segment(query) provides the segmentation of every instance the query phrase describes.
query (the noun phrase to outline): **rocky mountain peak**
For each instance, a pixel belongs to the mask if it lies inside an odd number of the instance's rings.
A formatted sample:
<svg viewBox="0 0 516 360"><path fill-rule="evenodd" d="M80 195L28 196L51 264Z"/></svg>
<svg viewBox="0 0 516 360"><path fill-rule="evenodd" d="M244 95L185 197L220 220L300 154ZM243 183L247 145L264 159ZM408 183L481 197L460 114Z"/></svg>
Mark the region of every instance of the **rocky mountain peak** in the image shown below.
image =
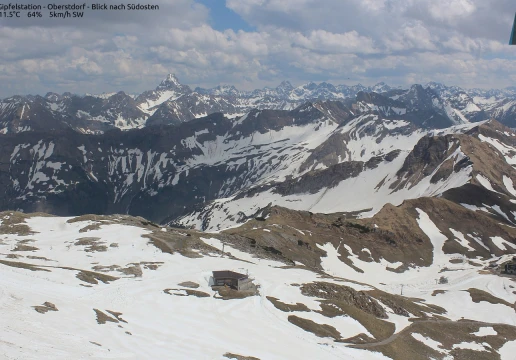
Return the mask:
<svg viewBox="0 0 516 360"><path fill-rule="evenodd" d="M442 89L446 87L446 86L441 83L435 82L431 81L433 82L428 82L425 86L425 87L433 89Z"/></svg>
<svg viewBox="0 0 516 360"><path fill-rule="evenodd" d="M427 88L425 89L422 85L418 84L413 84L410 88L408 92L403 96L408 100L411 105L416 106L423 106L425 109L430 106L431 98L437 94L431 89Z"/></svg>
<svg viewBox="0 0 516 360"><path fill-rule="evenodd" d="M349 87L352 91L357 92L361 91L365 91L367 88L363 85L359 83L359 84L354 85Z"/></svg>
<svg viewBox="0 0 516 360"><path fill-rule="evenodd" d="M356 96L356 100L358 101L371 102L371 94L367 92L361 91L359 91Z"/></svg>
<svg viewBox="0 0 516 360"><path fill-rule="evenodd" d="M424 91L424 89L422 85L420 84L413 84L410 88L409 92L420 92Z"/></svg>
<svg viewBox="0 0 516 360"><path fill-rule="evenodd" d="M288 81L282 81L279 86L275 89L279 92L289 92L293 90L294 88L290 82Z"/></svg>
<svg viewBox="0 0 516 360"><path fill-rule="evenodd" d="M280 83L280 85L276 88L293 89L293 87L291 83L289 81L285 80Z"/></svg>
<svg viewBox="0 0 516 360"><path fill-rule="evenodd" d="M372 87L372 91L377 93L381 93L386 92L392 89L391 87L384 82L379 82Z"/></svg>
<svg viewBox="0 0 516 360"><path fill-rule="evenodd" d="M302 87L305 89L310 90L315 90L318 86L317 84L313 82L310 82Z"/></svg>
<svg viewBox="0 0 516 360"><path fill-rule="evenodd" d="M326 89L332 91L336 91L336 89L334 85L330 83L327 82L323 82L318 85L319 90L320 89Z"/></svg>
<svg viewBox="0 0 516 360"><path fill-rule="evenodd" d="M123 91L120 91L115 94L111 96L105 101L112 106L121 105L127 105L131 104L131 106L135 106L134 103L135 103L133 98L128 95Z"/></svg>
<svg viewBox="0 0 516 360"><path fill-rule="evenodd" d="M211 95L230 96L238 96L239 92L237 88L235 86L231 85L220 85L210 90L212 91L209 92Z"/></svg>
<svg viewBox="0 0 516 360"><path fill-rule="evenodd" d="M163 82L168 82L176 84L179 84L179 80L177 79L176 75L171 73L170 75L169 73Z"/></svg>
<svg viewBox="0 0 516 360"><path fill-rule="evenodd" d="M190 90L190 88L186 85L181 84L175 74L168 74L166 78L157 86L156 90L174 90L179 91Z"/></svg>
<svg viewBox="0 0 516 360"><path fill-rule="evenodd" d="M504 93L507 95L516 95L516 86L509 86L504 89Z"/></svg>
<svg viewBox="0 0 516 360"><path fill-rule="evenodd" d="M28 100L27 97L17 95L13 96L5 100L11 103L20 103L24 102Z"/></svg>
<svg viewBox="0 0 516 360"><path fill-rule="evenodd" d="M58 94L53 92L47 92L44 97L44 98L48 100L48 101L55 102L59 101L61 99L61 95Z"/></svg>

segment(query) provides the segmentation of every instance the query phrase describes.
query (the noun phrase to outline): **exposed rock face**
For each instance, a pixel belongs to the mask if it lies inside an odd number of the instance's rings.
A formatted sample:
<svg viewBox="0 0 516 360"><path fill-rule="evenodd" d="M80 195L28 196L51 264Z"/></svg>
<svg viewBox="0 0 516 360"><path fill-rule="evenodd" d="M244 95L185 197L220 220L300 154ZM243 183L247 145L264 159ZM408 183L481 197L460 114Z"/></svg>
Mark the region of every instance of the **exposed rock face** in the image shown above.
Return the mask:
<svg viewBox="0 0 516 360"><path fill-rule="evenodd" d="M147 115L138 108L134 100L123 92L119 92L107 98L91 96L80 96L68 94L58 95L20 97L13 97L2 101L0 109L0 124L2 133L14 133L30 131L44 131L64 129L70 128L83 133L100 133L115 128L135 128L143 126Z"/></svg>
<svg viewBox="0 0 516 360"><path fill-rule="evenodd" d="M3 154L1 180L11 184L1 198L4 207L21 208L27 211L44 211L55 214L112 213L135 212L152 219L160 212L159 221L178 210L180 215L185 207L193 209L196 195L206 201L215 196L220 189L223 171L219 174L219 167L190 169L191 180L186 180L180 173L187 159L203 154L198 148L189 146L184 140L200 132L207 132L197 137L197 141L206 142L230 128L230 121L216 114L207 123L192 122L179 131L173 128L151 129L140 132L109 132L99 137L83 135L72 131L58 132L51 134L28 133L7 137L2 141ZM158 202L152 205L147 201L159 193L163 195L154 198ZM201 175L206 171L215 172L214 176ZM205 184L207 177L211 179L212 188ZM175 155L170 158L164 157L171 152ZM169 203L169 198L175 198L175 203ZM163 213L165 207L170 209Z"/></svg>
<svg viewBox="0 0 516 360"><path fill-rule="evenodd" d="M503 224L500 220L487 213L480 211L473 211L443 198L421 198L406 201L399 207L388 204L378 213L371 218L363 219L354 218L356 214L316 214L304 211L296 211L278 207L271 207L264 212L266 221L250 220L243 226L227 230L222 233L241 237L225 239L233 246L243 251L257 253L257 249L265 248L274 249L285 259L302 263L309 267L319 267L326 255L320 247L329 243L336 249L342 262L358 273L363 271L362 265L355 265L356 258L366 263L388 261L387 271L402 272L410 268L430 266L434 260L434 247L431 240L421 228L419 223L420 215L416 209L424 211L439 230L448 240L444 241L442 251L447 254L460 254L466 258L473 259L479 257L487 259L504 254L516 253L516 249L510 246L503 250L496 245L493 238L502 238L513 242L516 237L516 230ZM462 235L464 240L459 240Z"/></svg>
<svg viewBox="0 0 516 360"><path fill-rule="evenodd" d="M3 100L0 109L0 125L2 129L1 133L15 133L27 131L40 131L50 129L62 129L66 127L66 124L62 123L45 105L46 100L40 96L29 98L19 96L15 96L8 99Z"/></svg>
<svg viewBox="0 0 516 360"><path fill-rule="evenodd" d="M341 301L362 310L379 318L386 318L388 317L383 307L379 304L377 300L368 295L363 292L359 292L349 287L330 283L320 282L316 282L314 283L306 284L301 287L301 291L303 295L311 296L330 300Z"/></svg>
<svg viewBox="0 0 516 360"><path fill-rule="evenodd" d="M365 162L351 161L338 163L323 170L317 170L309 172L299 178L288 180L276 186L272 191L283 196L287 195L307 193L316 193L325 188L332 188L338 185L341 181L352 178L356 178L361 172L367 169L373 169L383 162L387 163L393 161L399 154L399 150L395 150L385 155L374 157Z"/></svg>
<svg viewBox="0 0 516 360"><path fill-rule="evenodd" d="M418 181L433 174L430 180L431 183L436 183L451 176L454 172L458 172L463 169L472 164L468 157L457 151L460 146L459 142L451 135L437 137L425 136L417 143L413 150L407 157L402 167L397 173L399 180L391 185L391 189L399 189L408 186L414 187Z"/></svg>
<svg viewBox="0 0 516 360"><path fill-rule="evenodd" d="M168 100L176 99L182 95L191 93L192 91L189 86L181 84L175 75L169 74L156 88L155 90L146 91L138 96L135 100L138 106L146 111L152 112L153 108Z"/></svg>
<svg viewBox="0 0 516 360"><path fill-rule="evenodd" d="M211 95L201 95L194 92L183 95L176 99L165 102L157 107L154 113L147 119L146 126L159 125L175 125L214 113L222 113L229 115L239 114L240 110L226 98L222 97L218 97Z"/></svg>
<svg viewBox="0 0 516 360"><path fill-rule="evenodd" d="M499 106L492 110L490 114L491 117L495 118L502 123L512 128L516 128L516 100L512 99L504 99Z"/></svg>

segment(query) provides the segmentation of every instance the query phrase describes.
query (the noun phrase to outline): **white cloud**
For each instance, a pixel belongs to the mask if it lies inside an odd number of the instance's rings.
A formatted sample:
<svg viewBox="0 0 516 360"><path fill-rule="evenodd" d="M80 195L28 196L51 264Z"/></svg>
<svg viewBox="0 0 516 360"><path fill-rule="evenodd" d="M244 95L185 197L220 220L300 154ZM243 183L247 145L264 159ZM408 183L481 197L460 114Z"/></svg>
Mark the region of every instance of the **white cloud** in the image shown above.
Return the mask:
<svg viewBox="0 0 516 360"><path fill-rule="evenodd" d="M477 8L474 3L470 0L434 0L428 2L428 7L429 13L433 18L437 20L444 21L452 23L458 20L458 19L466 17L472 14Z"/></svg>
<svg viewBox="0 0 516 360"><path fill-rule="evenodd" d="M373 53L375 51L372 39L364 36L360 36L357 31L352 31L338 34L329 32L324 30L314 30L309 33L310 34L304 35L298 32L291 35L291 42L293 46L301 46L307 49L317 51L323 51L329 53Z"/></svg>
<svg viewBox="0 0 516 360"><path fill-rule="evenodd" d="M416 22L404 24L398 32L389 34L383 39L387 50L395 51L408 50L435 50L438 37L432 34L420 21L416 21Z"/></svg>
<svg viewBox="0 0 516 360"><path fill-rule="evenodd" d="M385 9L388 2L387 0L362 0L362 5L368 10L376 12L381 11Z"/></svg>
<svg viewBox="0 0 516 360"><path fill-rule="evenodd" d="M510 0L324 0L324 6L317 0L227 0L226 5L256 27L255 31L217 30L210 26L208 9L192 0L158 1L164 10L151 14L125 15L120 19L108 19L104 13L81 23L54 22L5 24L0 29L0 80L3 85L0 95L8 96L14 93L44 93L48 91L98 92L123 90L135 92L153 88L167 72L175 72L183 82L194 85L214 86L220 83L231 83L246 89L276 84L285 79L298 83L311 80L336 82L350 78L354 82L373 83L380 80L400 84L433 80L472 86L508 86L514 77L514 49L506 45L513 8Z"/></svg>

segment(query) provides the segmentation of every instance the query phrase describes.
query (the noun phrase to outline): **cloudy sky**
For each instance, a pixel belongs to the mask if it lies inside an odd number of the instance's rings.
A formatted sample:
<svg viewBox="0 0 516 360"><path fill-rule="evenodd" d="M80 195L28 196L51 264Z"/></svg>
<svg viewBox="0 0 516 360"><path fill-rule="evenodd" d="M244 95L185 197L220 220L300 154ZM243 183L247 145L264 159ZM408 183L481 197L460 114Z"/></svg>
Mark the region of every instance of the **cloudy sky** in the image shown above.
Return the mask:
<svg viewBox="0 0 516 360"><path fill-rule="evenodd" d="M145 0L161 6L159 11L137 12L86 12L83 20L41 19L0 19L0 98L16 94L43 94L49 91L84 93L97 93L123 90L129 93L137 93L153 88L169 73L175 73L181 82L193 86L211 87L221 84L231 84L247 90L265 86L277 86L283 79L297 85L310 81L327 81L337 84L372 84L383 81L393 85L404 85L434 81L467 87L503 87L516 85L516 46L507 46L516 7L514 0ZM113 5L121 1L104 1ZM54 3L70 3L59 0Z"/></svg>

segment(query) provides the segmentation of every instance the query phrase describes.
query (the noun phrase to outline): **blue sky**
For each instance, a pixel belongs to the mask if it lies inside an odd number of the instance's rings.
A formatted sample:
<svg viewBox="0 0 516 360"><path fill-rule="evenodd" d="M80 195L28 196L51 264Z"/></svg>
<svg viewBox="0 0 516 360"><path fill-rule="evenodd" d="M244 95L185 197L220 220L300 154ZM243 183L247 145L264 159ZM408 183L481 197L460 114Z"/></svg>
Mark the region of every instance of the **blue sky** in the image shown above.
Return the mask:
<svg viewBox="0 0 516 360"><path fill-rule="evenodd" d="M209 9L209 23L214 29L219 31L223 31L227 29L231 29L235 31L242 30L248 32L254 31L256 29L249 24L238 14L232 10L226 7L225 1L221 0L197 0L197 2L205 6Z"/></svg>
<svg viewBox="0 0 516 360"><path fill-rule="evenodd" d="M516 8L513 0L148 0L160 6L160 10L151 12L87 12L83 20L28 19L0 20L0 98L18 94L42 94L49 92L101 93L123 90L129 93L138 93L154 88L169 73L175 73L180 81L191 86L213 87L222 84L230 84L245 90L277 85L287 79L295 86L311 81L353 85L357 83L371 85L382 81L395 86L434 81L465 87L498 88L516 85L516 46L509 46L508 42ZM69 0L54 0L59 4L69 3ZM120 2L115 0L106 0L106 4Z"/></svg>

